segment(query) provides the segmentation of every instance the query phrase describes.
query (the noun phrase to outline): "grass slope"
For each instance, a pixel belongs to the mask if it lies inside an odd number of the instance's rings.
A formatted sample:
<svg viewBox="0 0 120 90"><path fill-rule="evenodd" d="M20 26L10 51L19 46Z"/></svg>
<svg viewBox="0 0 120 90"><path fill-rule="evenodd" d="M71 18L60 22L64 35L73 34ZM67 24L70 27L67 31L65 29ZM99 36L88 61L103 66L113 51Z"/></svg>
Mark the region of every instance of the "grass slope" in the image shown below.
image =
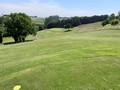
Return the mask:
<svg viewBox="0 0 120 90"><path fill-rule="evenodd" d="M85 24L79 26L75 28L77 31L78 32L87 32L99 30L101 28L102 28L101 22L96 22L98 23Z"/></svg>
<svg viewBox="0 0 120 90"><path fill-rule="evenodd" d="M73 28L75 29L73 31L69 32L64 32L64 29L58 29L54 29L43 31L38 33L37 38L35 41L23 43L15 44L1 45L0 48L0 90L12 90L12 89L15 85L19 85L23 86L21 90L119 90L120 88L120 46L120 31L118 30L101 30L97 31L87 32L91 25L93 24L85 25L85 26L88 30L84 29L87 31L83 33L78 32L78 29ZM7 41L8 40L13 40L11 39L6 39L6 43ZM29 39L33 37L28 38Z"/></svg>

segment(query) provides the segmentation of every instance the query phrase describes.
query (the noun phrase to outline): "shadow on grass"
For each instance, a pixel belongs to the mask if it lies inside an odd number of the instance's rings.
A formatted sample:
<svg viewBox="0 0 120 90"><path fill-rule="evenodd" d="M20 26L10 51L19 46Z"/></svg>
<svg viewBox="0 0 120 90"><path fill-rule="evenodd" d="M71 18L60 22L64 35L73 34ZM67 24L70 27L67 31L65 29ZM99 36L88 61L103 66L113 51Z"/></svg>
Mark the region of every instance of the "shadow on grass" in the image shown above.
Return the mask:
<svg viewBox="0 0 120 90"><path fill-rule="evenodd" d="M22 43L34 41L32 40L27 40L24 42L11 42L3 43L3 45L7 45L14 44Z"/></svg>
<svg viewBox="0 0 120 90"><path fill-rule="evenodd" d="M73 30L71 30L66 30L63 32L69 32Z"/></svg>

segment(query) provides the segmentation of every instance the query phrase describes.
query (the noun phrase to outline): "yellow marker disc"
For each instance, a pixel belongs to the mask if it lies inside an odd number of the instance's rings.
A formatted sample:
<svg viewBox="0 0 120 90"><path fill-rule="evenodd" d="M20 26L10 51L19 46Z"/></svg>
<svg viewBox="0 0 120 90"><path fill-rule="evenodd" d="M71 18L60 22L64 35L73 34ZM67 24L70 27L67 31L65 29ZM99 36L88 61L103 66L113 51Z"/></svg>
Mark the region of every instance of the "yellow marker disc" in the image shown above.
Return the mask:
<svg viewBox="0 0 120 90"><path fill-rule="evenodd" d="M13 89L14 90L20 90L21 86L20 85L16 85Z"/></svg>

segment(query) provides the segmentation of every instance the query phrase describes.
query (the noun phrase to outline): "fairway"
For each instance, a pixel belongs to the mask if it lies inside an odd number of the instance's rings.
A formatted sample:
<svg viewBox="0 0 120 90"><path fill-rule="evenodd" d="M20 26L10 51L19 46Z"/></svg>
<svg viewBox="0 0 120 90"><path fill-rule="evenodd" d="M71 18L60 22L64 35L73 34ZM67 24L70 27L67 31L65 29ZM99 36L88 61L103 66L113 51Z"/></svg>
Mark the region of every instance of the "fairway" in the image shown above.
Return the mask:
<svg viewBox="0 0 120 90"><path fill-rule="evenodd" d="M4 41L5 45L0 45L0 90L12 90L15 85L21 85L21 90L120 90L120 30L103 30L98 29L101 28L100 23L95 23L93 24L88 24L73 28L73 30L69 32L65 32L65 30L63 29L58 28L47 30L42 31L38 33L36 37L31 36L26 39L30 40L34 40L27 42L23 43L11 44L7 42L13 42L12 38L5 38Z"/></svg>

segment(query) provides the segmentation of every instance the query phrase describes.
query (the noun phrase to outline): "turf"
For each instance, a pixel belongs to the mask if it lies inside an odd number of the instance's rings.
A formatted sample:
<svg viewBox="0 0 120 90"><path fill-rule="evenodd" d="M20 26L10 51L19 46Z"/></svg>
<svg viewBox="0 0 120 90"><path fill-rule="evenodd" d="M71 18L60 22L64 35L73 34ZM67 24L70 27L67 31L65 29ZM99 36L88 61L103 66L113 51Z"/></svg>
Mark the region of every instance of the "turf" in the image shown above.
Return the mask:
<svg viewBox="0 0 120 90"><path fill-rule="evenodd" d="M47 30L38 33L36 37L28 37L27 41L28 40L30 40L34 39L34 41L27 42L23 43L13 44L9 44L8 42L12 42L12 38L6 38L4 39L4 43L8 43L4 45L0 45L0 90L12 90L12 88L16 85L21 85L21 90L119 90L120 88L120 35L120 31L118 30L98 30L97 31L96 26L89 31L90 27L95 25L91 24L88 24L84 26L86 28L84 32L79 32L77 31L84 27L80 26L72 29L74 30L70 32L65 32L64 33L65 29L59 29L59 28Z"/></svg>

